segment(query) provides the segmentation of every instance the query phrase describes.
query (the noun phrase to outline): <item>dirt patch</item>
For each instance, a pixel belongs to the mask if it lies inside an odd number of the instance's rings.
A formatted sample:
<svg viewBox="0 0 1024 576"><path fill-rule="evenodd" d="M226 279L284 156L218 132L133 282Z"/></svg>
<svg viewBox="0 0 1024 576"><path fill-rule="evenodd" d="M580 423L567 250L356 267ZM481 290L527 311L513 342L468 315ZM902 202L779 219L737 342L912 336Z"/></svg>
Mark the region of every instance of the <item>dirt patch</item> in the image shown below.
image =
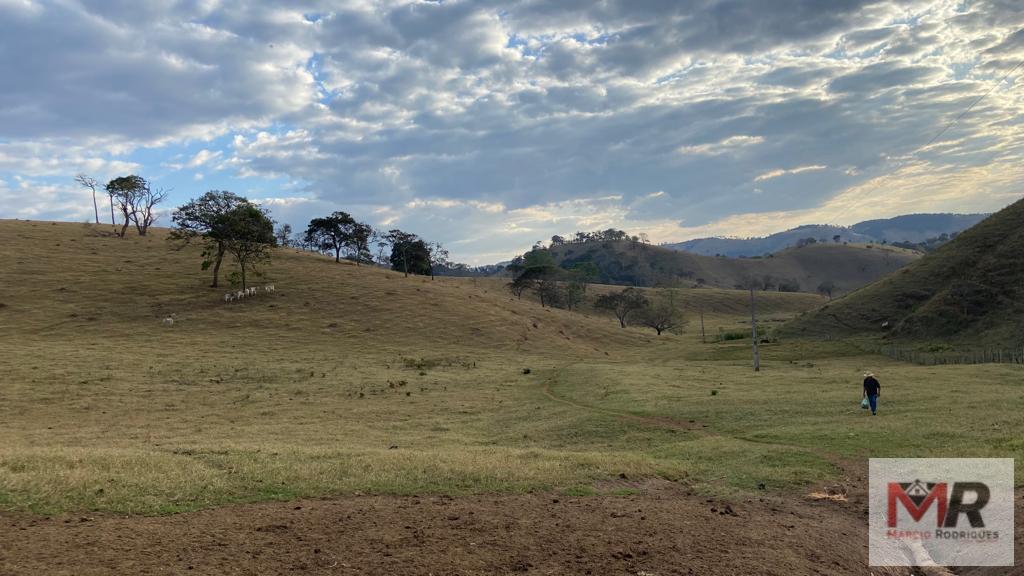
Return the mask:
<svg viewBox="0 0 1024 576"><path fill-rule="evenodd" d="M865 532L860 518L836 503L792 502L769 498L715 502L689 494L681 487L659 486L631 496L568 497L555 494L463 497L359 497L239 506L164 517L74 516L45 518L0 514L0 574L286 574L569 574L730 575L865 574L866 554Z"/></svg>

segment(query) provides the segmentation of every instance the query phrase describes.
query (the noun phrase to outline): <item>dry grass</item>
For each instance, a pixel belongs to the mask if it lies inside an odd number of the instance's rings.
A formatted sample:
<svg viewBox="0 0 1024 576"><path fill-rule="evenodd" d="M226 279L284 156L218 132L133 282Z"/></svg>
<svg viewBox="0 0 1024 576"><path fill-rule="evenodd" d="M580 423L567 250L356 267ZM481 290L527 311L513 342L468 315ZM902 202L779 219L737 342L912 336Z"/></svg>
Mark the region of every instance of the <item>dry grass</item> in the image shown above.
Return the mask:
<svg viewBox="0 0 1024 576"><path fill-rule="evenodd" d="M866 454L877 439L923 425L928 436L961 451L983 437L983 452L1014 455L1022 446L1009 434L1022 395L1001 379L1021 374L994 367L972 375L972 394L950 419L977 418L978 431L958 443L956 434L928 427L938 403L908 404L921 414L871 427L856 411L856 370L869 362L911 382L914 395L939 382L962 380L966 373L893 365L832 344L766 346L765 372L755 377L747 367L743 342L701 345L694 317L685 335L655 337L654 332L621 328L608 316L543 309L528 298L516 300L495 280L405 278L387 270L342 264L311 254L281 249L263 282L275 282L278 292L228 306L209 288L195 249L173 251L162 237L118 239L101 236L93 226L0 221L0 349L0 507L45 512L98 509L151 514L210 507L225 503L348 493L472 493L502 491L563 490L582 494L617 474L683 480L708 491L749 490L763 480L772 491L822 480L835 474L827 453ZM746 293L698 289L684 295L689 303L703 302L709 331L744 323ZM782 320L821 301L809 295L764 294L764 315ZM619 417L616 412L698 423L690 429ZM161 327L161 318L176 313L174 327ZM573 404L551 400L545 387ZM988 405L997 393L1002 400L998 411ZM778 398L796 399L786 411Z"/></svg>

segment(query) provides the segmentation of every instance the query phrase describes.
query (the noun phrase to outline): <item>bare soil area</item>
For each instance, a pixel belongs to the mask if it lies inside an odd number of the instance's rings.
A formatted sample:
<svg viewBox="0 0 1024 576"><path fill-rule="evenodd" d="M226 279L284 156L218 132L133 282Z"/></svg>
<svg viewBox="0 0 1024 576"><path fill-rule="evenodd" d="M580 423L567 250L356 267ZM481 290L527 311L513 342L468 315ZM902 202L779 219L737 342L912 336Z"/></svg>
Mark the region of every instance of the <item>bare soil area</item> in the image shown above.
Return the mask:
<svg viewBox="0 0 1024 576"><path fill-rule="evenodd" d="M579 574L722 575L865 574L866 542L859 503L789 502L769 497L725 502L698 497L672 484L644 487L636 495L569 497L555 494L461 497L357 497L237 506L163 517L73 516L47 518L8 514L0 515L0 574L433 574Z"/></svg>

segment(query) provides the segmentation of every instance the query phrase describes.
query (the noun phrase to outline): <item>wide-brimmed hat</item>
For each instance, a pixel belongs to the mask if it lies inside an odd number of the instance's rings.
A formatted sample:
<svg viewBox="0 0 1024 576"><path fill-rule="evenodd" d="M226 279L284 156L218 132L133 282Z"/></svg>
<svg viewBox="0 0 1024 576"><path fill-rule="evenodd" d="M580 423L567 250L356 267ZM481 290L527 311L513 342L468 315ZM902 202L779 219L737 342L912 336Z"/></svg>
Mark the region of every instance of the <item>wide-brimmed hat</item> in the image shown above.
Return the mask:
<svg viewBox="0 0 1024 576"><path fill-rule="evenodd" d="M869 371L865 371L864 376L865 378L874 376L873 372Z"/></svg>

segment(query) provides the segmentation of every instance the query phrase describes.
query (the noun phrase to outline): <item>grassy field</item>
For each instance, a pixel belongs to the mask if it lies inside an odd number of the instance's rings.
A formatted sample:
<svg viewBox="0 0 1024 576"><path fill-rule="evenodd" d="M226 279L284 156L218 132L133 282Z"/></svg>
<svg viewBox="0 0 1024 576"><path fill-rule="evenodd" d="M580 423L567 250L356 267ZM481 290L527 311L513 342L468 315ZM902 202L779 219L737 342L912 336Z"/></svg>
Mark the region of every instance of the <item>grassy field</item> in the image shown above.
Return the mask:
<svg viewBox="0 0 1024 576"><path fill-rule="evenodd" d="M616 319L587 310L578 313L542 308L530 298L514 299L494 280L404 278L399 274L282 248L261 282L276 284L278 292L227 305L200 269L197 249L172 250L159 230L153 237L118 240L86 225L1 221L0 240L0 507L42 513L87 510L156 514L205 508L229 503L357 493L454 494L548 490L581 494L624 489L608 481L624 474L633 481L656 477L688 483L706 493L748 493L763 482L771 493L789 493L836 477L842 459L875 456L1019 456L1024 446L1014 427L1024 406L1024 371L1012 366L924 367L900 364L836 343L783 342L764 345L762 371L756 374L749 367L749 341L701 344L695 310L703 307L708 332L746 329L746 293L707 289L683 291L691 322L684 334L656 336L649 330L619 328ZM814 294L760 294L761 316L776 323L824 302ZM867 367L878 373L884 385L880 416L872 418L858 408L860 372ZM161 318L174 313L174 327L161 327Z"/></svg>

